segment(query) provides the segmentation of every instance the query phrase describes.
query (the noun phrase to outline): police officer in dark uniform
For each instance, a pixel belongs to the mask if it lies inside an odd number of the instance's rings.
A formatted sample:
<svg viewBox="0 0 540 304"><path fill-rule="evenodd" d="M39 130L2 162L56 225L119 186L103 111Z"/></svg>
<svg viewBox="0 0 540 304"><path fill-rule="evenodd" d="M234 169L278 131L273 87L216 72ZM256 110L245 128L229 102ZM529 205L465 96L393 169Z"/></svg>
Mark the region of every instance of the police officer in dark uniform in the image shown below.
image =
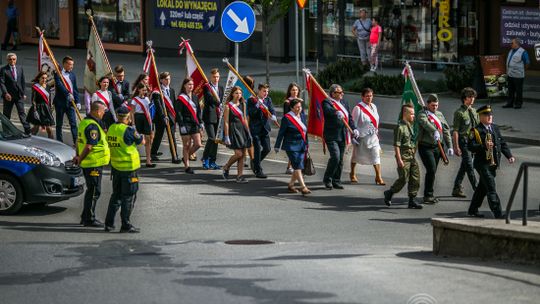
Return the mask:
<svg viewBox="0 0 540 304"><path fill-rule="evenodd" d="M496 170L500 166L501 156L501 152L507 158L510 163L514 163L515 159L506 143L501 135L498 127L492 123L492 111L491 106L487 105L478 109L478 113L480 118L480 122L472 131L469 137L468 147L475 154L473 164L480 177L480 181L473 195L468 211L468 216L479 217L485 217L477 211L486 196L491 210L496 218L503 218L499 196L496 191L496 182L495 184Z"/></svg>
<svg viewBox="0 0 540 304"><path fill-rule="evenodd" d="M83 170L87 188L84 198L83 210L81 216L81 224L85 226L94 227L103 227L103 223L95 218L95 210L97 201L101 193L101 182L103 167L109 163L110 159L110 152L108 144L106 140L106 135L103 130L101 120L105 112L106 106L102 101L94 101L91 105L91 110L88 116L80 122L78 129L77 144L77 154L73 160L74 164L80 166Z"/></svg>
<svg viewBox="0 0 540 304"><path fill-rule="evenodd" d="M121 209L121 220L122 224L120 232L134 233L138 233L139 229L134 227L130 222L130 218L134 205L139 185L137 171L140 167L140 157L137 149L137 145L144 144L144 137L137 133L135 128L131 125L128 107L122 107L117 110L118 122L110 126L107 135L107 140L110 147L113 185L113 189L109 204L105 222L105 231L109 232L115 229L114 222L115 216L119 206Z"/></svg>
<svg viewBox="0 0 540 304"><path fill-rule="evenodd" d="M468 148L467 143L470 131L478 124L479 120L476 110L473 106L477 94L473 88L467 87L461 91L461 97L462 105L454 112L453 129L452 136L456 155L461 157L461 164L454 182L454 187L452 192L452 196L465 198L466 196L463 191L462 184L463 179L466 173L474 191L478 182L477 181L472 162L472 155Z"/></svg>

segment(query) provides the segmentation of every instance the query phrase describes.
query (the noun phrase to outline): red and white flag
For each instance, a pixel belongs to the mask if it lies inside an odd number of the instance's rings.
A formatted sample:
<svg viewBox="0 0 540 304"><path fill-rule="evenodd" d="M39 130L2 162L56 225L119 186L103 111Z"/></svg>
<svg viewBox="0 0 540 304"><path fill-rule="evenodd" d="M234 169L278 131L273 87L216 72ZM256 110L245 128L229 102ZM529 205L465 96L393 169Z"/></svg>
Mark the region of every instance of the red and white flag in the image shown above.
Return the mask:
<svg viewBox="0 0 540 304"><path fill-rule="evenodd" d="M38 65L37 67L38 71L42 71L47 73L48 77L48 83L49 85L54 83L53 71L55 70L54 63L53 65L52 57L48 50L44 45L43 38L43 33L40 34L38 49ZM51 94L49 100L53 101L55 93L54 86L51 86Z"/></svg>
<svg viewBox="0 0 540 304"><path fill-rule="evenodd" d="M154 51L150 46L147 51L147 56L143 67L143 71L147 74L149 75L149 82L150 90L151 92L155 91L159 92L159 77L157 68L153 54Z"/></svg>
<svg viewBox="0 0 540 304"><path fill-rule="evenodd" d="M195 56L191 46L189 43L189 40L182 39L182 41L179 45L179 54L180 56L185 48L186 52L186 59L187 77L193 78L194 86L194 92L200 100L203 98L203 89L204 85L208 82L206 77L204 73L201 69Z"/></svg>

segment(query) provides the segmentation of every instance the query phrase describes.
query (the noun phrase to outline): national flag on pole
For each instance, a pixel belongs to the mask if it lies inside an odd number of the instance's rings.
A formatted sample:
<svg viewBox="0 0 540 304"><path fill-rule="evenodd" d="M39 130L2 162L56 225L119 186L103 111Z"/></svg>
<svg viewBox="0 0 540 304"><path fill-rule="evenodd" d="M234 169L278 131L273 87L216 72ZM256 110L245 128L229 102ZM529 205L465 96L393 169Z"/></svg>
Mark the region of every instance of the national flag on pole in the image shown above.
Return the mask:
<svg viewBox="0 0 540 304"><path fill-rule="evenodd" d="M193 50L188 40L182 39L182 41L179 45L179 55L182 55L183 50L186 49L186 60L187 76L193 79L194 84L194 88L193 92L198 96L199 100L202 100L203 96L203 87L208 81L198 62L195 57Z"/></svg>
<svg viewBox="0 0 540 304"><path fill-rule="evenodd" d="M47 72L49 79L53 79L53 75L52 74L55 68L50 55L46 48L44 47L43 42L43 33L40 34L38 49L38 71L40 71Z"/></svg>
<svg viewBox="0 0 540 304"><path fill-rule="evenodd" d="M159 85L160 85L158 72L157 67L155 63L155 60L153 60L153 54L154 50L150 47L148 47L147 52L147 56L144 63L143 70L149 77L149 80L150 92L159 91Z"/></svg>
<svg viewBox="0 0 540 304"><path fill-rule="evenodd" d="M87 52L84 76L85 101L87 112L90 111L90 100L92 95L98 88L97 81L102 77L110 74L104 49L103 49L100 38L96 30L93 27L90 31L87 47Z"/></svg>
<svg viewBox="0 0 540 304"><path fill-rule="evenodd" d="M308 133L323 138L324 120L324 115L322 105L323 102L328 96L313 76L309 71L305 69L304 72L305 74L306 86L309 96L309 104L308 125L307 127Z"/></svg>
<svg viewBox="0 0 540 304"><path fill-rule="evenodd" d="M423 108L422 104L423 104L422 96L421 96L413 74L412 69L407 62L402 74L405 78L405 82L402 96L402 100L401 105L408 104L412 104L414 108L416 117L418 114ZM415 136L418 132L418 126L416 121L413 128ZM402 113L400 111L398 118L398 122L402 117Z"/></svg>

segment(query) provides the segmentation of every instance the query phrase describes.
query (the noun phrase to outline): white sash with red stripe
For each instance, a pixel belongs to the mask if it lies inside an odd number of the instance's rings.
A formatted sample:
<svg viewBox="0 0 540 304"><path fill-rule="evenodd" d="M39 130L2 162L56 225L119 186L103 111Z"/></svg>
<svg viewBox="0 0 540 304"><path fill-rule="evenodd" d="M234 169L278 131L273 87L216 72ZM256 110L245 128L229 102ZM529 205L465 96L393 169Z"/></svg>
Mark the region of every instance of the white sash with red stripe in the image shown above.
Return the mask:
<svg viewBox="0 0 540 304"><path fill-rule="evenodd" d="M166 107L168 112L172 115L173 119L176 119L176 113L174 109L173 103L170 98L170 97L163 93L164 101L164 103Z"/></svg>
<svg viewBox="0 0 540 304"><path fill-rule="evenodd" d="M197 125L200 125L199 120L197 116L197 107L196 105L189 96L185 94L182 94L178 96L178 98L186 107L190 112L193 118Z"/></svg>
<svg viewBox="0 0 540 304"><path fill-rule="evenodd" d="M73 94L73 85L68 75L67 78L64 74L64 69L60 74L60 75L64 80L66 87L67 91L72 94Z"/></svg>
<svg viewBox="0 0 540 304"><path fill-rule="evenodd" d="M249 127L245 118L242 110L236 105L232 102L230 102L229 101L228 106L230 110L242 123L249 135L250 132Z"/></svg>
<svg viewBox="0 0 540 304"><path fill-rule="evenodd" d="M438 117L433 113L429 111L426 111L428 116L428 120L433 123L440 132L442 131L442 123Z"/></svg>
<svg viewBox="0 0 540 304"><path fill-rule="evenodd" d="M368 117L375 128L376 129L378 129L379 119L379 117L377 113L376 112L372 112L372 110L368 105L363 102L361 102L357 104L357 105L364 114Z"/></svg>
<svg viewBox="0 0 540 304"><path fill-rule="evenodd" d="M340 104L342 103L331 98L330 99L330 100L336 110L341 112L344 114L344 118L346 123L349 124L349 114L347 110L344 105ZM346 132L346 144L350 144L351 140L351 137L349 132Z"/></svg>
<svg viewBox="0 0 540 304"><path fill-rule="evenodd" d="M39 94L40 94L45 101L46 104L49 105L49 97L50 95L45 88L40 85L36 83L31 87Z"/></svg>
<svg viewBox="0 0 540 304"><path fill-rule="evenodd" d="M143 100L139 97L134 97L133 100L134 101L138 104L150 125L152 125L152 120L149 111L149 109Z"/></svg>
<svg viewBox="0 0 540 304"><path fill-rule="evenodd" d="M305 143L306 142L307 142L306 134L307 132L307 128L303 122L301 120L295 113L291 111L292 112L287 113L285 116L297 129L300 133Z"/></svg>
<svg viewBox="0 0 540 304"><path fill-rule="evenodd" d="M109 99L110 97L111 99L110 93L109 91L105 91L107 94L108 98L106 97L101 93L103 91L96 91L95 93L98 98L105 103L106 106L108 111L111 113L113 118L116 123L117 121L116 114L113 106Z"/></svg>

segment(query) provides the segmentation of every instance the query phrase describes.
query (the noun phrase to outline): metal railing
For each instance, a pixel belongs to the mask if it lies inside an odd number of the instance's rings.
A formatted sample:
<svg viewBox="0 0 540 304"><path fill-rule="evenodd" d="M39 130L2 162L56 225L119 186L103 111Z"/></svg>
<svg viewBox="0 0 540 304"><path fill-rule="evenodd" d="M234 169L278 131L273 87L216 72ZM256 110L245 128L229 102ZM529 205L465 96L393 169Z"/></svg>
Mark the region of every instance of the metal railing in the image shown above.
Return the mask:
<svg viewBox="0 0 540 304"><path fill-rule="evenodd" d="M509 201L507 205L506 212L506 224L510 224L510 214L512 207L513 202L522 177L523 175L523 194L522 225L525 226L527 225L527 206L528 184L528 167L540 167L540 163L524 162L520 166Z"/></svg>

